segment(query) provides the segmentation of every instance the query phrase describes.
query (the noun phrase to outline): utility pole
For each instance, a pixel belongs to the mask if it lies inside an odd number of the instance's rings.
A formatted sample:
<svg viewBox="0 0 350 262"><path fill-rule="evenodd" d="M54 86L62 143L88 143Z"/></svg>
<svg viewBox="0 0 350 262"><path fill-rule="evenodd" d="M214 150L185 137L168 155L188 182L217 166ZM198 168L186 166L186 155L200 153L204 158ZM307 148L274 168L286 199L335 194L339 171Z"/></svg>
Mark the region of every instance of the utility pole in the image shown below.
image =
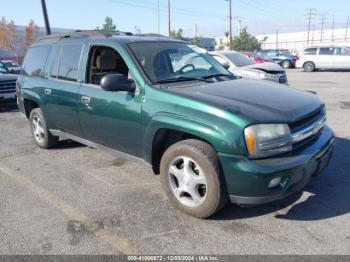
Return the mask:
<svg viewBox="0 0 350 262"><path fill-rule="evenodd" d="M334 42L334 33L335 21L335 17L333 14L332 27L332 42Z"/></svg>
<svg viewBox="0 0 350 262"><path fill-rule="evenodd" d="M237 21L237 31L238 37L241 32L242 30L242 19L241 21L240 17L236 16L235 15L234 20Z"/></svg>
<svg viewBox="0 0 350 262"><path fill-rule="evenodd" d="M170 38L171 36L171 12L170 8L171 8L170 4L170 0L168 0L168 34Z"/></svg>
<svg viewBox="0 0 350 262"><path fill-rule="evenodd" d="M316 10L315 8L312 8L308 9L307 17L308 21L308 25L307 40L307 45L309 45L310 36L311 26L311 22L314 18L314 17L316 14Z"/></svg>
<svg viewBox="0 0 350 262"><path fill-rule="evenodd" d="M47 35L51 35L51 30L49 22L48 15L47 11L46 4L45 0L41 0L42 9L45 25Z"/></svg>
<svg viewBox="0 0 350 262"><path fill-rule="evenodd" d="M232 50L232 0L225 0L229 2L229 50Z"/></svg>
<svg viewBox="0 0 350 262"><path fill-rule="evenodd" d="M325 22L326 14L322 14L321 23L321 29L320 42L324 41L323 40L323 35Z"/></svg>
<svg viewBox="0 0 350 262"><path fill-rule="evenodd" d="M158 34L160 34L160 0L158 0Z"/></svg>
<svg viewBox="0 0 350 262"><path fill-rule="evenodd" d="M278 49L279 43L279 31L277 28L276 33L276 49Z"/></svg>
<svg viewBox="0 0 350 262"><path fill-rule="evenodd" d="M345 40L347 40L348 33L349 21L349 15L347 18L346 30L345 35Z"/></svg>

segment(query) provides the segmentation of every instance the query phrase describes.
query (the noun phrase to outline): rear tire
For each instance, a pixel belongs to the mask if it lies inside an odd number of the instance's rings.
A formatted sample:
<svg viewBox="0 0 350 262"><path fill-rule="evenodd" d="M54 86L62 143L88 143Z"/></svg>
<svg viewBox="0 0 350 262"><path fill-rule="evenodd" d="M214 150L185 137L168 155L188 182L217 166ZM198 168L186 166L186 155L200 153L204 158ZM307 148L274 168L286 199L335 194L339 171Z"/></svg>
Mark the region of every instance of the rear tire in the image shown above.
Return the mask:
<svg viewBox="0 0 350 262"><path fill-rule="evenodd" d="M282 63L282 67L285 69L288 69L292 67L292 63L288 60L284 60Z"/></svg>
<svg viewBox="0 0 350 262"><path fill-rule="evenodd" d="M313 62L309 61L305 63L304 63L303 67L305 72L311 72L315 71L315 64Z"/></svg>
<svg viewBox="0 0 350 262"><path fill-rule="evenodd" d="M30 122L30 126L32 135L37 145L42 148L46 149L50 148L54 146L58 143L59 139L59 137L53 136L49 131L46 125L45 120L40 109L41 108L36 108L31 111L29 120Z"/></svg>
<svg viewBox="0 0 350 262"><path fill-rule="evenodd" d="M168 148L162 157L160 166L161 182L166 193L171 202L179 209L185 213L198 218L206 218L212 215L218 211L227 203L228 199L227 189L224 177L222 173L217 155L213 147L206 143L198 140L190 139L176 143Z"/></svg>

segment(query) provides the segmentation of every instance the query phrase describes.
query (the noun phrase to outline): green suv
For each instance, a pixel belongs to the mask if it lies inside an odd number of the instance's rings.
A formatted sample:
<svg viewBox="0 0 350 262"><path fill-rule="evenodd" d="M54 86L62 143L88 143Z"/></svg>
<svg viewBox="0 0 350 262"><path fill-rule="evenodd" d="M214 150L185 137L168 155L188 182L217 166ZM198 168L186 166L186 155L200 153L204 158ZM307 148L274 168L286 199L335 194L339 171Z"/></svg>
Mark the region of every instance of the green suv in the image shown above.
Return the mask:
<svg viewBox="0 0 350 262"><path fill-rule="evenodd" d="M203 218L210 216L222 208L228 200L239 205L254 205L278 200L300 190L327 166L333 150L334 137L331 129L325 124L326 114L324 103L314 94L266 81L257 81L238 78L231 74L211 56L189 43L156 36L132 35L128 33L106 33L94 31L79 31L68 34L44 37L32 46L25 57L23 74L19 77L17 92L20 111L29 119L32 134L38 146L44 148L53 147L60 139L68 139L149 165L160 176L165 192L174 205L184 212L193 216Z"/></svg>

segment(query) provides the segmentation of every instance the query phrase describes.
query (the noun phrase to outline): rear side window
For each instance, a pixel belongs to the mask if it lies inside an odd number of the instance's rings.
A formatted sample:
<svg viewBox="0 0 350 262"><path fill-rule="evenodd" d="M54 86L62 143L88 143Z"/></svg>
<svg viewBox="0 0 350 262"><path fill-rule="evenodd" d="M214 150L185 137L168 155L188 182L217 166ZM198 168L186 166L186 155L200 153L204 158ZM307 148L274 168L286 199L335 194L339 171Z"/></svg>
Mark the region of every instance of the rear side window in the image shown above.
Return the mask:
<svg viewBox="0 0 350 262"><path fill-rule="evenodd" d="M304 50L303 54L306 55L316 55L317 49L318 48L308 48Z"/></svg>
<svg viewBox="0 0 350 262"><path fill-rule="evenodd" d="M334 53L334 48L332 47L327 47L323 48L320 48L319 53L319 55L333 55Z"/></svg>
<svg viewBox="0 0 350 262"><path fill-rule="evenodd" d="M40 46L36 47L33 47L28 50L25 60L23 64L23 74L28 76L43 77L44 70L47 58L50 50L50 46Z"/></svg>
<svg viewBox="0 0 350 262"><path fill-rule="evenodd" d="M82 44L72 44L70 45L65 45L62 47L59 64L58 69L58 79L66 80L71 81L77 81L79 64L81 54L83 46Z"/></svg>

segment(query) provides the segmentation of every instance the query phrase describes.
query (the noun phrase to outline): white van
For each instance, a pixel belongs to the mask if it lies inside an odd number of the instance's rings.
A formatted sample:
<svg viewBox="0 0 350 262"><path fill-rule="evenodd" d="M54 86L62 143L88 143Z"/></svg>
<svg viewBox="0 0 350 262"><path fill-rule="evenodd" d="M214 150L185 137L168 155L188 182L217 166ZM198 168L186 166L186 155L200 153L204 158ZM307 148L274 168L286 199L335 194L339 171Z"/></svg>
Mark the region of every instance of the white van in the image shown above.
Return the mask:
<svg viewBox="0 0 350 262"><path fill-rule="evenodd" d="M306 48L301 52L300 57L296 64L296 68L304 68L304 72L311 72L317 69L350 69L350 47L342 46L324 46L320 47L310 47Z"/></svg>

